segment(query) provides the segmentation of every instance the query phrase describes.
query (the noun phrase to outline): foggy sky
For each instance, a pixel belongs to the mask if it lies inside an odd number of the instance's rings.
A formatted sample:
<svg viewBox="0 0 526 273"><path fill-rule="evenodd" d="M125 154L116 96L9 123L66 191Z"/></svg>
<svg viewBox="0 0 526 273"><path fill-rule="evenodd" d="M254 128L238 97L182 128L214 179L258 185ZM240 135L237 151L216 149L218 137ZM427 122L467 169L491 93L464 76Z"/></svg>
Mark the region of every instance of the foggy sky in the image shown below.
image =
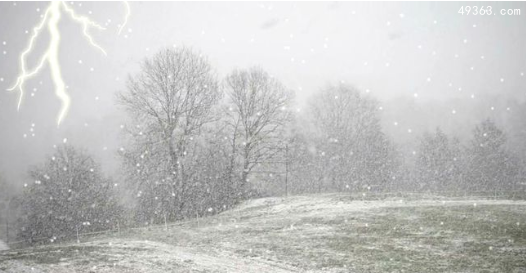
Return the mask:
<svg viewBox="0 0 526 273"><path fill-rule="evenodd" d="M40 163L52 152L54 146L67 138L68 143L83 147L99 159L108 173L114 173L118 165L116 153L120 146L119 133L125 114L115 104L115 93L125 88L126 75L137 73L141 61L165 47L189 45L208 56L220 79L233 69L259 65L296 92L298 107L302 108L308 96L328 83L348 82L379 99L382 104L384 129L398 141L406 143L426 130L441 125L448 131L462 134L469 131L472 124L489 116L504 118L514 114L510 105L524 100L526 91L526 3L426 2L395 3L317 2L218 2L206 3L130 2L131 16L122 34L118 35L118 25L122 23L125 9L122 3L74 2L73 8L106 27L103 31L94 29L90 31L96 40L107 52L107 56L89 45L82 35L80 26L64 15L60 25L62 36L60 52L62 72L72 99L71 111L59 128L55 123L61 104L55 96L48 68L25 84L26 95L21 110L17 111L18 94L3 91L14 83L20 67L18 58L28 41L30 32L47 6L46 2L0 2L0 155L0 175L22 185L28 166ZM492 6L495 14L502 8L521 8L521 16L478 16L457 14L461 5ZM30 59L33 65L47 44L47 32L43 32Z"/></svg>

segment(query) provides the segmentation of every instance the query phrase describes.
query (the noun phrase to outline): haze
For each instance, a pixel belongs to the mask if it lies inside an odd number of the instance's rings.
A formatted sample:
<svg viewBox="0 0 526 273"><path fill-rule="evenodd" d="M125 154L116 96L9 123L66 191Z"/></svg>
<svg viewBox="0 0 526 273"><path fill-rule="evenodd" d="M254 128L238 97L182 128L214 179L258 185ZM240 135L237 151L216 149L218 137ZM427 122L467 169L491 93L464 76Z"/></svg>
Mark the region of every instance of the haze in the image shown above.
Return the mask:
<svg viewBox="0 0 526 273"><path fill-rule="evenodd" d="M40 163L52 150L54 145L65 141L83 147L96 156L108 174L115 174L118 166L119 130L126 114L115 106L115 93L124 89L126 76L137 72L141 61L166 47L190 46L207 55L220 78L234 69L258 65L271 73L296 93L297 107L301 109L308 96L328 83L347 82L379 99L382 104L384 130L409 153L413 147L411 140L425 131L438 126L460 137L471 132L472 126L486 116L503 121L517 116L514 106L524 101L526 85L526 53L526 21L525 16L463 16L457 13L462 3L343 3L245 2L154 3L131 2L131 16L121 36L116 32L125 17L123 3L74 2L75 8L105 26L105 31L90 31L108 54L104 56L85 40L78 25L65 18L60 23L62 38L60 61L72 100L71 111L59 128L55 120L60 109L47 68L26 84L26 95L21 108L17 111L18 94L0 91L0 173L19 186L23 184L29 166ZM47 4L43 2L1 2L0 8L0 90L4 90L14 83L20 68L18 58L27 43L31 30ZM526 3L491 3L494 9L519 8L526 13ZM43 38L30 58L33 62L38 59L46 42Z"/></svg>

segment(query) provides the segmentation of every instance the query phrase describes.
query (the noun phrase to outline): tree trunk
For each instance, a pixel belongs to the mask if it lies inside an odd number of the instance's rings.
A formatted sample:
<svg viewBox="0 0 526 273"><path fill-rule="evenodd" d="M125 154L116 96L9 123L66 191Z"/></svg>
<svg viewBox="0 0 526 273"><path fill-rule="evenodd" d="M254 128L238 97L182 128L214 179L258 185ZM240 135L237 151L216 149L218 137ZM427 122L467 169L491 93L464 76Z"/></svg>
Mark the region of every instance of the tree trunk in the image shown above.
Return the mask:
<svg viewBox="0 0 526 273"><path fill-rule="evenodd" d="M249 168L250 162L249 164L250 150L250 143L246 143L244 150L243 159L243 167L241 175L241 179L240 190L242 194L240 198L244 199L248 197L247 185L247 181L249 174Z"/></svg>

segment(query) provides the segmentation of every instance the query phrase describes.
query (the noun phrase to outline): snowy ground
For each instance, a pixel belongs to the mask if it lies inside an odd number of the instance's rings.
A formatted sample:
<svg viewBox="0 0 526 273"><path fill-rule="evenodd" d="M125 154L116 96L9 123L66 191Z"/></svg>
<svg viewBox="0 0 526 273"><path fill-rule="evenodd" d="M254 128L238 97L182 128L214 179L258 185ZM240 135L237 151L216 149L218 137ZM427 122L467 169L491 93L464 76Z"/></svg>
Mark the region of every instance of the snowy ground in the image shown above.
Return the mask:
<svg viewBox="0 0 526 273"><path fill-rule="evenodd" d="M502 200L460 200L432 198L423 200L395 199L376 201L353 200L349 195L335 194L318 196L300 196L285 198L267 198L250 201L231 211L216 216L171 226L167 232L163 227L130 231L118 235L93 238L86 242L47 246L21 250L11 250L0 252L0 272L216 272L497 272L526 272L526 202Z"/></svg>

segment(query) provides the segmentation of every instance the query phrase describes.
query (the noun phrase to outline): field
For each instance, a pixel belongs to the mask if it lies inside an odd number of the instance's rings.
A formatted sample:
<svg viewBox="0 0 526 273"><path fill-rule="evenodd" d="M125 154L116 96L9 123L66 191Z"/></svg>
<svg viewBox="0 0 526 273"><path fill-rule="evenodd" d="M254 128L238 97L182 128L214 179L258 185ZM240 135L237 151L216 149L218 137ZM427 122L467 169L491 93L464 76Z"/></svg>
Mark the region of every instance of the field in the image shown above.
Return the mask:
<svg viewBox="0 0 526 273"><path fill-rule="evenodd" d="M383 200L362 200L343 194L329 194L280 198L264 198L249 201L230 211L214 216L172 225L166 230L164 226L140 229L85 239L80 243L73 242L0 252L0 272L227 272L458 272L526 272L526 201L438 198L390 198Z"/></svg>

